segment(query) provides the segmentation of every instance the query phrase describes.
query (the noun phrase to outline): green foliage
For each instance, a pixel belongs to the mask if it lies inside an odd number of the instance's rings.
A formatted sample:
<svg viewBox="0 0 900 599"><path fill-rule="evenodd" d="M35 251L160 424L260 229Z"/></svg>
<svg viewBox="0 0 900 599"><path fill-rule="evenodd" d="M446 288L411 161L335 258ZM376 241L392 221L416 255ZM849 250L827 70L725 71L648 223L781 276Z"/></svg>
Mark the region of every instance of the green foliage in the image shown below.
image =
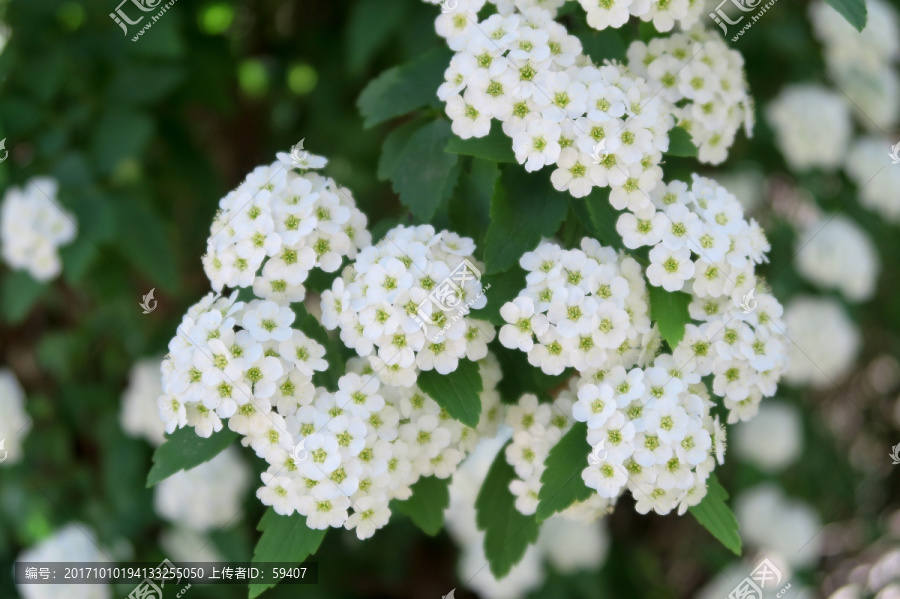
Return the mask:
<svg viewBox="0 0 900 599"><path fill-rule="evenodd" d="M826 2L836 10L855 28L860 32L866 27L867 21L867 8L864 0L826 0Z"/></svg>
<svg viewBox="0 0 900 599"><path fill-rule="evenodd" d="M540 527L534 516L524 516L515 507L515 498L509 490L509 484L515 477L514 468L506 462L505 452L507 444L497 454L487 474L476 500L476 522L478 529L485 532L484 551L492 574L499 579L505 576L523 557L529 544L536 543Z"/></svg>
<svg viewBox="0 0 900 599"><path fill-rule="evenodd" d="M408 207L414 216L422 221L428 221L433 217L440 203L445 197L447 186L456 182L450 179L458 160L456 155L444 152L447 141L451 137L450 124L445 120L434 120L412 134L397 157L390 172L394 190L399 194L401 203Z"/></svg>
<svg viewBox="0 0 900 599"><path fill-rule="evenodd" d="M420 372L417 383L420 388L450 414L450 416L471 427L477 426L482 408L479 394L483 389L479 368L477 363L462 358L456 370L446 375L442 375L434 370Z"/></svg>
<svg viewBox="0 0 900 599"><path fill-rule="evenodd" d="M504 134L499 123L495 121L492 125L489 133L486 137L463 139L456 136L451 137L446 147L446 151L450 153L473 156L497 162L516 163L515 155L512 149L512 140Z"/></svg>
<svg viewBox="0 0 900 599"><path fill-rule="evenodd" d="M270 507L263 516L257 529L262 532L253 554L253 563L274 562L284 562L286 566L302 562L317 552L328 530L311 530L306 524L306 517L295 512L289 516L279 516ZM269 583L253 583L249 585L249 598L254 599L275 584Z"/></svg>
<svg viewBox="0 0 900 599"><path fill-rule="evenodd" d="M163 480L182 470L189 470L213 458L239 438L238 434L227 428L213 434L208 438L199 437L192 427L184 427L167 436L166 441L157 448L153 456L153 465L149 472L147 479L147 487L154 486Z"/></svg>
<svg viewBox="0 0 900 599"><path fill-rule="evenodd" d="M18 324L25 318L35 303L47 289L46 285L35 280L26 271L18 271L9 274L4 278L0 290L0 307L4 319L11 324Z"/></svg>
<svg viewBox="0 0 900 599"><path fill-rule="evenodd" d="M541 477L541 488L539 494L539 503L534 517L540 522L565 509L574 503L588 499L594 491L585 485L581 477L582 471L588 467L587 456L591 449L587 442L587 423L577 422L571 428L551 450L545 461L546 468Z"/></svg>
<svg viewBox="0 0 900 599"><path fill-rule="evenodd" d="M688 310L688 306L691 301L691 295L682 291L670 292L653 285L648 285L650 300L650 311L652 320L657 322L661 335L673 350L684 337L686 324L691 321Z"/></svg>
<svg viewBox="0 0 900 599"><path fill-rule="evenodd" d="M736 555L740 556L742 551L742 542L738 532L739 526L736 518L726 502L729 496L718 480L715 474L711 474L707 482L707 496L697 505L689 508L690 513L717 539L727 548Z"/></svg>
<svg viewBox="0 0 900 599"><path fill-rule="evenodd" d="M404 501L396 501L391 505L396 510L410 517L417 526L429 536L436 536L444 525L444 511L449 505L449 485L450 479L441 479L433 476L421 478L411 486L412 496Z"/></svg>
<svg viewBox="0 0 900 599"><path fill-rule="evenodd" d="M517 265L504 272L492 275L486 275L482 277L483 288L490 284L490 288L485 294L487 302L484 308L472 313L474 317L486 319L495 326L501 326L506 324L499 312L502 306L516 298L521 290L525 288L525 271Z"/></svg>
<svg viewBox="0 0 900 599"><path fill-rule="evenodd" d="M363 125L368 128L426 105L438 103L434 92L443 81L443 75L453 54L442 44L409 63L387 70L369 83L359 97L357 104L365 120Z"/></svg>
<svg viewBox="0 0 900 599"><path fill-rule="evenodd" d="M503 272L515 265L524 253L535 249L542 237L549 237L553 235L567 214L568 206L562 195L552 187L545 173L527 173L520 165L509 165L501 168L501 176L495 188L491 203L491 222L484 241L484 259L488 274Z"/></svg>
<svg viewBox="0 0 900 599"><path fill-rule="evenodd" d="M669 133L669 148L665 155L684 157L698 157L699 150L692 140L690 133L682 127L676 125Z"/></svg>

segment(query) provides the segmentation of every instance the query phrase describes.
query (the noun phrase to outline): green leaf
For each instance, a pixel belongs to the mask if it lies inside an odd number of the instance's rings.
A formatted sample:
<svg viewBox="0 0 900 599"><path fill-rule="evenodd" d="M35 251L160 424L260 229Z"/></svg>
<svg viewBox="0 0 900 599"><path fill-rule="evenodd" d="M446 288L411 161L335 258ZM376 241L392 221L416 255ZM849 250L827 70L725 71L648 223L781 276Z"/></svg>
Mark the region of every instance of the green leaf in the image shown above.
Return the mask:
<svg viewBox="0 0 900 599"><path fill-rule="evenodd" d="M503 272L515 265L524 253L535 249L542 237L552 237L568 213L568 201L552 187L546 174L528 174L519 165L501 168L501 176L495 187L491 202L491 222L485 237L484 258L487 274Z"/></svg>
<svg viewBox="0 0 900 599"><path fill-rule="evenodd" d="M670 156L689 157L698 157L699 150L692 140L690 133L682 127L676 125L669 133L669 149L665 154Z"/></svg>
<svg viewBox="0 0 900 599"><path fill-rule="evenodd" d="M866 27L867 21L867 8L864 0L826 0L826 2L834 8L839 13L856 29L861 32Z"/></svg>
<svg viewBox="0 0 900 599"><path fill-rule="evenodd" d="M385 139L382 147L382 151L377 168L377 176L379 180L384 181L391 179L394 171L398 163L398 159L410 138L423 124L423 119L419 118L406 122L392 130Z"/></svg>
<svg viewBox="0 0 900 599"><path fill-rule="evenodd" d="M606 29L602 31L598 31L591 28L583 28L575 34L582 43L584 53L588 55L595 65L601 65L605 59L626 62L626 46L620 34L615 29Z"/></svg>
<svg viewBox="0 0 900 599"><path fill-rule="evenodd" d="M412 487L412 496L407 500L393 502L396 510L410 517L417 526L429 536L436 536L441 529L444 521L444 511L449 504L449 485L450 479L441 479L430 475L430 477L420 478Z"/></svg>
<svg viewBox="0 0 900 599"><path fill-rule="evenodd" d="M45 291L49 288L47 284L37 281L24 271L13 271L3 277L2 290L0 294L2 313L5 321L11 324L18 324L26 317L35 303Z"/></svg>
<svg viewBox="0 0 900 599"><path fill-rule="evenodd" d="M550 451L545 461L546 468L541 477L541 488L539 492L539 502L535 515L537 521L542 522L554 514L563 510L578 501L584 501L590 497L592 490L585 485L581 477L582 471L588 467L587 457L591 449L587 442L587 424L579 421L570 429Z"/></svg>
<svg viewBox="0 0 900 599"><path fill-rule="evenodd" d="M91 155L99 171L103 174L112 173L119 164L128 159L137 159L143 153L151 138L154 127L154 122L147 114L120 108L115 108L104 112L98 124L93 130L93 135L91 145Z"/></svg>
<svg viewBox="0 0 900 599"><path fill-rule="evenodd" d="M358 98L357 105L364 119L364 127L368 128L385 121L431 103L437 103L436 89L444 82L444 73L448 67L452 54L443 44L425 53L414 61L385 71L368 84Z"/></svg>
<svg viewBox="0 0 900 599"><path fill-rule="evenodd" d="M512 140L504 134L500 125L496 121L491 124L491 129L487 137L462 139L454 135L446 146L446 151L450 153L467 155L499 162L516 163L515 154L512 149Z"/></svg>
<svg viewBox="0 0 900 599"><path fill-rule="evenodd" d="M422 221L431 220L442 200L451 174L458 160L458 156L442 151L451 135L449 121L441 119L427 124L413 134L398 157L392 173L393 189L399 194L401 203L408 207L414 216Z"/></svg>
<svg viewBox="0 0 900 599"><path fill-rule="evenodd" d="M496 162L472 157L469 161L469 168L461 174L454 195L448 206L448 214L452 230L461 235L477 239L483 239L490 222L490 205L494 187L499 176L500 172Z"/></svg>
<svg viewBox="0 0 900 599"><path fill-rule="evenodd" d="M610 188L594 188L590 194L583 200L572 198L570 201L574 212L583 222L588 230L599 241L604 245L619 249L625 249L622 239L616 228L617 221L622 212L614 209L609 201Z"/></svg>
<svg viewBox="0 0 900 599"><path fill-rule="evenodd" d="M147 477L147 487L153 487L161 481L182 470L189 470L213 458L238 439L239 435L227 428L213 434L208 438L199 437L192 427L184 427L167 436L167 440L155 450L153 457L153 465Z"/></svg>
<svg viewBox="0 0 900 599"><path fill-rule="evenodd" d="M358 72L372 59L375 52L389 40L392 33L401 27L409 7L409 3L399 2L386 3L381 0L359 0L351 5L346 36L348 64L351 71Z"/></svg>
<svg viewBox="0 0 900 599"><path fill-rule="evenodd" d="M742 551L742 542L738 532L739 526L735 515L725 502L729 498L728 494L719 482L714 474L710 474L707 484L707 495L698 505L688 508L692 515L716 538L727 548L736 555L740 556Z"/></svg>
<svg viewBox="0 0 900 599"><path fill-rule="evenodd" d="M681 291L669 292L653 285L648 285L649 290L651 318L658 323L660 333L669 345L670 349L674 350L684 337L686 324L690 322L688 306L691 301L691 295Z"/></svg>
<svg viewBox="0 0 900 599"><path fill-rule="evenodd" d="M487 302L483 308L472 312L473 317L487 320L495 326L501 326L507 324L500 315L500 310L504 304L516 298L525 287L525 271L517 265L506 272L482 276L482 288L490 287L485 294Z"/></svg>
<svg viewBox="0 0 900 599"><path fill-rule="evenodd" d="M419 387L449 413L452 417L473 428L477 426L482 408L479 394L483 388L478 363L464 359L459 361L457 369L446 375L442 375L434 370L421 372L416 383Z"/></svg>
<svg viewBox="0 0 900 599"><path fill-rule="evenodd" d="M529 544L535 543L538 537L540 527L534 516L523 516L515 507L515 498L509 490L509 484L516 477L514 469L506 460L505 453L508 442L498 453L493 462L476 499L476 522L478 529L485 532L484 551L492 574L497 578L503 578L523 557Z"/></svg>
<svg viewBox="0 0 900 599"><path fill-rule="evenodd" d="M118 236L117 245L122 255L131 262L158 286L170 291L176 291L179 285L178 270L172 244L168 238L165 223L156 212L136 201L122 201L112 204L118 223L117 232Z"/></svg>
<svg viewBox="0 0 900 599"><path fill-rule="evenodd" d="M280 516L270 507L263 516L257 528L262 534L254 550L253 563L280 562L287 564L296 564L304 561L316 552L324 539L327 529L320 530L310 529L306 524L306 517L296 512L289 516ZM275 586L277 582L267 582L263 583L250 583L249 588L249 599L255 599L266 590Z"/></svg>

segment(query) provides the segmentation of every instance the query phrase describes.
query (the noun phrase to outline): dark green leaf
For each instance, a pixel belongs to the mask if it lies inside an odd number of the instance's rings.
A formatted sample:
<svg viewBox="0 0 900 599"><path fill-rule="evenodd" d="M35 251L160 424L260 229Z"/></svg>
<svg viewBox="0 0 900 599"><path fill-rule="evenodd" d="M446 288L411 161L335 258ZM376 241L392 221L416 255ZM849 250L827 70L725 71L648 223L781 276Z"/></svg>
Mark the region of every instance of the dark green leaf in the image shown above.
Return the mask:
<svg viewBox="0 0 900 599"><path fill-rule="evenodd" d="M491 275L482 276L482 284L485 289L489 284L491 288L486 291L485 295L487 302L484 308L472 312L473 317L487 320L497 327L507 324L500 315L500 310L504 304L513 300L525 287L525 271L517 265L505 272Z"/></svg>
<svg viewBox="0 0 900 599"><path fill-rule="evenodd" d="M738 531L739 527L736 517L725 502L728 498L728 494L718 481L716 475L712 473L707 481L707 495L698 505L688 508L692 515L715 537L727 548L736 555L740 556L742 551L742 542Z"/></svg>
<svg viewBox="0 0 900 599"><path fill-rule="evenodd" d="M40 296L48 289L47 285L34 279L25 271L13 271L3 276L2 293L0 297L2 301L2 313L5 320L12 324L17 324L24 319Z"/></svg>
<svg viewBox="0 0 900 599"><path fill-rule="evenodd" d="M495 121L491 124L491 129L487 137L462 139L454 135L446 146L446 152L473 156L498 162L516 163L515 154L512 149L512 140L504 134L499 123Z"/></svg>
<svg viewBox="0 0 900 599"><path fill-rule="evenodd" d="M684 337L686 324L690 322L688 307L692 296L682 291L670 292L653 285L648 285L650 298L650 308L652 320L656 321L659 327L660 333L673 351Z"/></svg>
<svg viewBox="0 0 900 599"><path fill-rule="evenodd" d="M448 211L452 230L463 236L470 237L474 239L483 239L490 222L490 204L494 187L499 176L499 170L496 162L477 158L470 158L468 170L463 172L460 177L454 195L449 204Z"/></svg>
<svg viewBox="0 0 900 599"><path fill-rule="evenodd" d="M692 140L690 133L682 127L676 126L669 132L669 148L665 155L684 157L698 157L699 150Z"/></svg>
<svg viewBox="0 0 900 599"><path fill-rule="evenodd" d="M238 439L239 435L227 428L213 434L208 438L199 437L192 427L184 427L167 436L167 440L155 450L153 457L153 465L147 477L147 487L155 486L161 481L182 470L189 470L213 458Z"/></svg>
<svg viewBox="0 0 900 599"><path fill-rule="evenodd" d="M121 162L128 159L137 159L142 154L150 140L154 126L153 120L145 114L131 110L116 108L112 108L102 114L99 122L93 132L91 151L92 157L100 173L108 174L114 171Z"/></svg>
<svg viewBox="0 0 900 599"><path fill-rule="evenodd" d="M410 517L421 530L430 536L435 536L441 530L444 520L444 510L449 506L449 479L442 479L432 476L419 479L412 487L412 496L404 501L397 501L393 504L396 510Z"/></svg>
<svg viewBox="0 0 900 599"><path fill-rule="evenodd" d="M552 187L546 174L528 174L519 165L502 167L501 176L496 185L491 203L491 222L485 238L484 260L488 274L503 272L514 266L525 252L535 250L542 237L552 237L568 212L568 201Z"/></svg>
<svg viewBox="0 0 900 599"><path fill-rule="evenodd" d="M257 528L262 534L254 550L253 563L274 562L284 562L286 566L290 564L297 564L306 560L317 551L325 536L327 529L319 530L310 529L306 524L306 517L295 512L289 516L280 516L270 507L263 516ZM266 590L275 586L275 582L251 583L249 587L249 598L254 599Z"/></svg>
<svg viewBox="0 0 900 599"><path fill-rule="evenodd" d="M358 98L357 104L364 119L364 126L368 128L394 117L405 114L417 108L433 103L437 103L437 90L444 80L444 73L448 67L452 53L442 44L409 63L385 71L369 83Z"/></svg>
<svg viewBox="0 0 900 599"><path fill-rule="evenodd" d="M423 124L424 120L420 118L408 121L397 127L390 132L385 139L382 148L382 152L379 161L377 171L377 176L379 180L384 181L391 179L399 158L410 138Z"/></svg>
<svg viewBox="0 0 900 599"><path fill-rule="evenodd" d="M349 69L354 72L360 71L371 58L374 53L389 40L392 33L401 26L410 4L402 2L393 2L387 3L380 0L359 0L351 5L346 38Z"/></svg>
<svg viewBox="0 0 900 599"><path fill-rule="evenodd" d="M413 134L398 157L392 173L393 188L400 196L401 203L408 207L414 216L423 221L428 221L433 217L444 196L448 181L458 160L458 156L442 151L451 134L449 121L441 119L427 124Z"/></svg>
<svg viewBox="0 0 900 599"><path fill-rule="evenodd" d="M619 249L625 249L621 237L616 228L616 224L621 213L613 208L609 201L610 188L594 188L590 194L583 200L572 198L571 203L574 212L584 223L593 236L604 245Z"/></svg>
<svg viewBox="0 0 900 599"><path fill-rule="evenodd" d="M838 12L856 29L861 32L866 27L867 21L867 8L864 0L826 0L826 2L834 8Z"/></svg>
<svg viewBox="0 0 900 599"><path fill-rule="evenodd" d="M124 257L132 262L156 285L171 291L178 289L179 281L175 255L163 221L156 213L138 201L123 201L112 204L118 220L118 247Z"/></svg>
<svg viewBox="0 0 900 599"><path fill-rule="evenodd" d="M516 477L514 469L506 462L505 452L507 444L498 453L493 462L476 499L476 522L478 529L485 532L484 549L492 574L497 578L503 578L523 557L529 544L536 543L540 528L534 516L524 516L515 507L515 498L509 490L509 484Z"/></svg>
<svg viewBox="0 0 900 599"><path fill-rule="evenodd" d="M462 358L456 370L446 375L442 375L434 370L421 372L417 381L418 386L450 414L454 418L471 427L477 427L482 407L479 394L483 389L478 364Z"/></svg>
<svg viewBox="0 0 900 599"><path fill-rule="evenodd" d="M598 31L591 28L580 29L575 35L581 40L584 51L591 59L594 64L601 65L604 60L611 60L626 61L626 46L619 32L614 29L606 29L602 31Z"/></svg>
<svg viewBox="0 0 900 599"><path fill-rule="evenodd" d="M575 424L571 428L550 451L545 461L546 468L541 477L541 488L539 494L539 503L535 515L538 522L545 520L554 514L567 508L574 503L588 499L593 491L585 485L581 475L582 471L588 467L587 457L591 449L587 442L587 423L580 422Z"/></svg>

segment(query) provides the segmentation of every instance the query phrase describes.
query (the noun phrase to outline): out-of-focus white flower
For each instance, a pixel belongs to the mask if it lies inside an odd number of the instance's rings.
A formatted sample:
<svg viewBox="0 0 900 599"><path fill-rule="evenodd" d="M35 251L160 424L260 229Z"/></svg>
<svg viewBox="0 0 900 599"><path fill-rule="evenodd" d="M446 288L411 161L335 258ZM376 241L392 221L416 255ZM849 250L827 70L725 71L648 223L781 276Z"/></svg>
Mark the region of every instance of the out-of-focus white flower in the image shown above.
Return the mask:
<svg viewBox="0 0 900 599"><path fill-rule="evenodd" d="M805 503L787 498L779 487L766 483L743 492L735 501L735 513L741 528L742 536L746 542L758 548L765 554L773 553L793 567L804 567L814 562L820 555L820 539L817 535L821 527L821 521L815 510Z"/></svg>
<svg viewBox="0 0 900 599"><path fill-rule="evenodd" d="M571 520L562 516L553 516L542 526L537 544L543 551L546 558L556 571L566 574L581 570L595 570L605 561L609 545L609 540L605 520L597 520L587 525L582 522Z"/></svg>
<svg viewBox="0 0 900 599"><path fill-rule="evenodd" d="M0 462L0 467L18 462L22 456L22 444L24 439L31 427L31 420L24 408L25 395L14 373L10 369L2 368L0 372L0 441L4 441L3 446L0 450L0 458L4 458L4 462Z"/></svg>
<svg viewBox="0 0 900 599"><path fill-rule="evenodd" d="M860 341L860 335L856 326L849 318L840 303L831 298L823 297L800 296L792 299L785 309L784 323L787 327L786 333L791 341L789 349L790 365L784 376L789 383L796 385L808 384L818 388L827 387L841 380L847 373L856 357Z"/></svg>
<svg viewBox="0 0 900 599"><path fill-rule="evenodd" d="M77 228L73 216L57 203L58 183L52 178L37 178L29 181L24 188L12 188L6 193L0 213L0 236L3 258L11 268L27 270L35 279L43 281L54 279L61 271L62 265L57 249L75 239Z"/></svg>
<svg viewBox="0 0 900 599"><path fill-rule="evenodd" d="M838 289L851 301L866 301L874 294L880 264L876 248L865 231L849 218L839 215L824 215L820 221L811 224L798 238L795 261L798 272L811 282L826 289Z"/></svg>
<svg viewBox="0 0 900 599"><path fill-rule="evenodd" d="M154 502L157 513L163 518L173 523L201 532L225 525L241 513L244 497L251 480L250 471L235 448L229 447L214 458L188 471L181 471L162 481L155 488Z"/></svg>
<svg viewBox="0 0 900 599"><path fill-rule="evenodd" d="M893 223L900 222L900 165L894 164L890 154L898 140L890 140L884 137L864 137L855 142L848 153L845 168L848 175L860 189L859 196L860 203Z"/></svg>
<svg viewBox="0 0 900 599"><path fill-rule="evenodd" d="M767 471L779 471L795 462L801 453L803 445L803 434L800 414L796 407L788 403L767 401L762 404L756 417L750 421L738 424L732 434L733 448L741 459L752 463Z"/></svg>
<svg viewBox="0 0 900 599"><path fill-rule="evenodd" d="M143 438L153 445L158 446L165 440L165 424L160 420L157 400L163 393L160 368L161 358L152 358L139 360L131 369L128 385L122 396L122 405L120 413L120 422L123 430L133 437L139 437Z"/></svg>
<svg viewBox="0 0 900 599"><path fill-rule="evenodd" d="M766 112L769 123L774 130L778 147L791 168L801 170L818 167L828 170L836 168L843 162L850 140L852 125L849 109L843 96L822 86L810 84L799 84L786 87L768 106ZM828 123L827 128L821 123Z"/></svg>
<svg viewBox="0 0 900 599"><path fill-rule="evenodd" d="M73 522L56 531L53 535L41 541L36 545L22 552L15 561L27 562L109 562L108 558L98 546L94 532L83 524ZM16 585L23 599L55 599L62 597L69 599L111 599L113 595L111 585L105 584L55 584L51 585L35 584Z"/></svg>
<svg viewBox="0 0 900 599"><path fill-rule="evenodd" d="M206 534L181 526L165 529L160 535L160 545L168 558L172 563L189 562L213 562L226 561Z"/></svg>

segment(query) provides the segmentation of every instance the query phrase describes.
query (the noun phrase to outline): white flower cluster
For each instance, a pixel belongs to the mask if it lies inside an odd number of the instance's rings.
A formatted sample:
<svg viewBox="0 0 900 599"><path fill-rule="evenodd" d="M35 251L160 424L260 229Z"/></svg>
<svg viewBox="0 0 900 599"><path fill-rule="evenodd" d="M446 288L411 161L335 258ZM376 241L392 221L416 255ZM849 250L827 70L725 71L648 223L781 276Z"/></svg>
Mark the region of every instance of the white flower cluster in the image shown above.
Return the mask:
<svg viewBox="0 0 900 599"><path fill-rule="evenodd" d="M814 507L802 501L789 498L781 488L772 483L764 483L745 491L735 499L734 510L740 526L742 536L748 543L757 547L764 553L794 568L803 568L815 564L822 553L823 545L822 537L819 533L822 528L821 519Z"/></svg>
<svg viewBox="0 0 900 599"><path fill-rule="evenodd" d="M880 266L877 250L866 232L852 220L842 215L826 215L807 226L797 240L795 265L800 275L816 285L828 289L833 288L838 290L850 301L858 302L870 299L874 293Z"/></svg>
<svg viewBox="0 0 900 599"><path fill-rule="evenodd" d="M874 211L890 222L900 223L900 166L894 162L890 155L890 151L900 140L892 141L882 137L861 137L852 145L846 159L845 170L850 179L854 181L860 190L858 197L861 204L869 209Z"/></svg>
<svg viewBox="0 0 900 599"><path fill-rule="evenodd" d="M228 447L212 459L186 471L180 471L159 483L154 490L154 507L159 516L175 524L199 532L209 531L220 528L236 520L242 511L246 492L251 481L251 473L235 447Z"/></svg>
<svg viewBox="0 0 900 599"><path fill-rule="evenodd" d="M25 410L25 396L22 388L14 373L6 368L0 368L0 439L5 441L3 449L5 450L4 460L0 466L17 463L22 456L22 441L27 434L31 427L31 420Z"/></svg>
<svg viewBox="0 0 900 599"><path fill-rule="evenodd" d="M848 317L840 302L828 297L800 296L792 299L785 309L784 319L793 343L790 348L790 367L785 373L785 381L797 386L809 385L815 388L829 388L849 373L860 346L860 333L853 321Z"/></svg>
<svg viewBox="0 0 900 599"><path fill-rule="evenodd" d="M778 96L768 106L766 112L768 120L774 131L777 145L790 167L796 170L803 170L815 167L834 169L841 165L852 134L852 123L848 106L839 94L821 86L813 84L796 84L784 88Z"/></svg>
<svg viewBox="0 0 900 599"><path fill-rule="evenodd" d="M238 188L230 192L220 202L220 209L213 221L206 254L203 259L204 268L214 289L251 287L257 297L283 302L302 301L305 296L304 282L312 268L317 267L328 273L340 268L343 257L354 258L358 249L368 246L372 238L366 227L366 217L356 206L348 190L340 187L331 179L310 171L297 172L297 167L286 154L279 154L279 160L270 165L257 167ZM305 167L317 168L325 164L325 158L309 155Z"/></svg>
<svg viewBox="0 0 900 599"><path fill-rule="evenodd" d="M900 92L900 81L895 65L900 55L900 31L896 9L883 0L867 0L866 7L868 14L866 26L861 33L853 27L836 10L821 1L810 4L810 17L816 37L823 43L825 60L829 74L836 84L850 99L862 124L872 130L894 128L900 116L900 104L896 100Z"/></svg>
<svg viewBox="0 0 900 599"><path fill-rule="evenodd" d="M322 322L327 329L341 328L340 339L362 357L372 356L373 366L382 382L393 385L410 386L414 384L419 370L447 374L456 370L460 359L481 360L487 353L487 345L495 336L495 329L489 322L469 317L469 308L482 309L487 300L480 282L481 269L472 255L476 247L472 240L446 231L438 233L429 224L414 227L398 226L388 232L383 240L362 250L357 258L322 296Z"/></svg>
<svg viewBox="0 0 900 599"><path fill-rule="evenodd" d="M132 437L142 438L155 446L161 445L165 439L165 424L159 419L157 400L163 392L160 374L160 366L162 359L151 358L139 360L130 370L128 385L122 396L120 416L119 418L122 429Z"/></svg>
<svg viewBox="0 0 900 599"><path fill-rule="evenodd" d="M5 195L0 213L0 238L3 258L11 268L27 270L32 277L41 281L52 280L62 271L62 265L57 249L75 239L77 229L74 217L57 203L58 183L52 178L37 178L29 181L24 189L12 188Z"/></svg>
<svg viewBox="0 0 900 599"><path fill-rule="evenodd" d="M640 17L641 21L651 22L660 33L670 31L677 22L683 29L689 29L698 21L704 10L703 2L691 0L579 0L587 15L587 23L595 29L602 30L608 27L619 28L625 25L631 16Z"/></svg>
<svg viewBox="0 0 900 599"><path fill-rule="evenodd" d="M637 359L643 337L650 329L648 297L640 266L633 258L618 254L611 248L603 247L595 240L583 239L580 250L564 250L554 243L543 243L534 251L523 255L519 263L527 272L526 285L517 298L502 307L500 313L507 324L500 329L500 342L506 347L527 352L529 363L552 375L560 374L569 367L585 370L615 363L632 363Z"/></svg>
<svg viewBox="0 0 900 599"><path fill-rule="evenodd" d="M98 548L95 533L83 524L73 522L56 531L53 535L42 540L37 544L21 553L15 561L26 562L98 562L98 566L110 561L104 552ZM90 584L21 584L16 586L23 599L57 599L62 596L68 599L113 599L113 587L107 583L94 583Z"/></svg>
<svg viewBox="0 0 900 599"><path fill-rule="evenodd" d="M677 33L665 38L653 38L648 44L638 41L632 43L627 52L628 68L648 80L654 94L659 94L669 103L678 125L689 132L695 145L699 147L699 161L718 165L725 160L739 130L743 125L746 136L751 137L754 123L754 110L744 71L744 60L742 55L728 46L718 33L696 28L687 33ZM702 3L697 1L696 5L702 10Z"/></svg>
<svg viewBox="0 0 900 599"><path fill-rule="evenodd" d="M668 133L674 123L671 106L652 94L646 82L616 63L596 68L583 53L580 41L554 20L550 12L537 7L505 15L496 14L479 23L476 14L484 0L460 0L458 8L437 18L436 28L456 53L445 74L446 82L438 89L438 97L445 102L453 132L461 138L482 137L489 133L492 119L500 120L504 133L511 138L516 158L530 172L551 164L556 167L551 177L555 188L579 198L588 195L593 187L610 187L612 202L626 203L631 195L648 193L663 177L659 165L669 145Z"/></svg>

